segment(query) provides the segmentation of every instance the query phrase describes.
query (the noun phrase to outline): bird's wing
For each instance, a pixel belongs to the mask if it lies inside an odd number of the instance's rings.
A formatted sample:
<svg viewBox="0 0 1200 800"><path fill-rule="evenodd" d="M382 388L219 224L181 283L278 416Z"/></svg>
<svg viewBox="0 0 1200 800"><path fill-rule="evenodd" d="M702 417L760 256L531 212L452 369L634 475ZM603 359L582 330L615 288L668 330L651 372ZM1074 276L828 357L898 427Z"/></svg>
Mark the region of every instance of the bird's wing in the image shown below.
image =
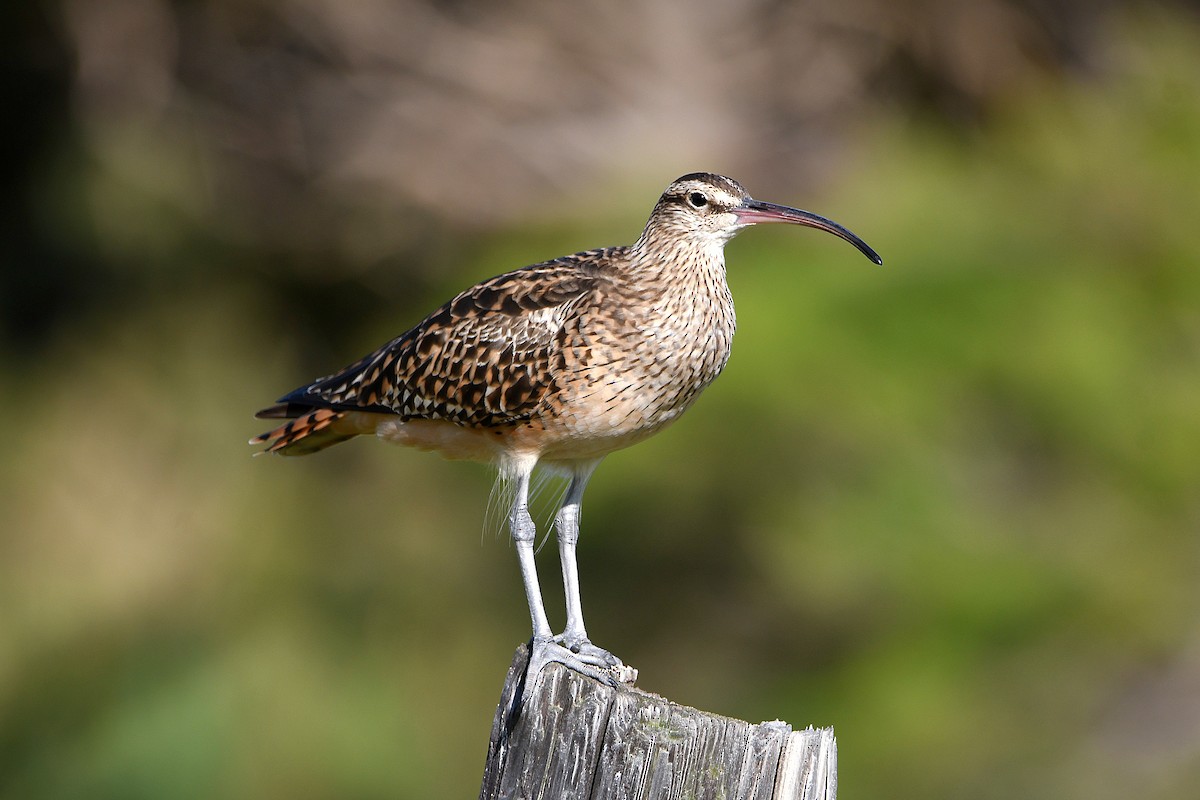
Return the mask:
<svg viewBox="0 0 1200 800"><path fill-rule="evenodd" d="M314 408L392 413L406 419L441 419L471 426L499 425L529 418L555 386L556 376L562 367L562 337L565 327L573 322L576 305L603 280L596 265L605 251L589 251L520 269L482 282L458 295L412 329L345 369L291 392L260 416L290 417Z"/></svg>

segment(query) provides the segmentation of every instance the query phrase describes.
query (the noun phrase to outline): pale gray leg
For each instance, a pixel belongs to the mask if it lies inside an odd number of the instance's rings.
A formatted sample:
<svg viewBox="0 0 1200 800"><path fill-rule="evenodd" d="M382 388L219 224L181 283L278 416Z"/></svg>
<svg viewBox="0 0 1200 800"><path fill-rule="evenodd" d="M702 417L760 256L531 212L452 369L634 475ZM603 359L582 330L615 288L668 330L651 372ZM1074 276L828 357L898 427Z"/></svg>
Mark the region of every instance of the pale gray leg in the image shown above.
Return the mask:
<svg viewBox="0 0 1200 800"><path fill-rule="evenodd" d="M516 547L532 622L534 640L550 641L553 637L546 615L534 558L534 545L536 537L536 527L527 509L530 472L526 471L517 476L512 509L509 514L510 532Z"/></svg>
<svg viewBox="0 0 1200 800"><path fill-rule="evenodd" d="M565 647L578 654L583 661L601 667L609 668L621 666L620 660L607 651L592 644L587 637L583 616L579 584L576 550L579 534L580 513L582 496L596 463L590 463L578 469L570 484L555 520L556 535L558 540L562 570L567 614L566 628L561 636L557 638Z"/></svg>
<svg viewBox="0 0 1200 800"><path fill-rule="evenodd" d="M529 480L528 471L516 477L515 496L509 519L512 537L516 544L533 626L530 657L525 683L532 681L548 663L559 662L576 671L614 686L636 681L637 671L624 665L612 655L588 642L583 623L575 554L578 530L580 500L588 479L598 462L592 462L577 470L555 521L559 542L567 601L568 623L564 636L554 637L548 625L534 561L535 527L527 509ZM514 700L514 712L520 705L524 689Z"/></svg>

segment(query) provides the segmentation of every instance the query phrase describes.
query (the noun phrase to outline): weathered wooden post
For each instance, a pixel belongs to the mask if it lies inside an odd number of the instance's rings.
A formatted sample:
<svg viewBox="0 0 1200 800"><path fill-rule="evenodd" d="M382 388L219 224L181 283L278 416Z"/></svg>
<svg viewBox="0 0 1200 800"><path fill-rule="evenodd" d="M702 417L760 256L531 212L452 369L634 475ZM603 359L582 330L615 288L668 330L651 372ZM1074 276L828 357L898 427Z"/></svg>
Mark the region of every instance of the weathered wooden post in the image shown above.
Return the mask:
<svg viewBox="0 0 1200 800"><path fill-rule="evenodd" d="M558 800L566 798L573 800L682 800L686 798L741 800L836 800L836 744L832 728L793 731L790 725L779 721L754 724L696 710L631 687L614 688L553 662L525 686L529 648L520 646L509 669L493 724L480 800ZM521 690L524 702L514 711L514 699Z"/></svg>

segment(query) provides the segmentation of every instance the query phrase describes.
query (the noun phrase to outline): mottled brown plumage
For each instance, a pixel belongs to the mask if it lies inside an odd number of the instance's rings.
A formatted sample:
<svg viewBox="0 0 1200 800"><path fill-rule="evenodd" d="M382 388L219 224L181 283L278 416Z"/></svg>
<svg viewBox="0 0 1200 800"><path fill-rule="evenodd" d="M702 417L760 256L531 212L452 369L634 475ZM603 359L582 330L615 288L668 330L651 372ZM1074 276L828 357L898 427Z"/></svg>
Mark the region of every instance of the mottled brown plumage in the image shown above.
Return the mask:
<svg viewBox="0 0 1200 800"><path fill-rule="evenodd" d="M519 554L537 641L551 639L532 562L533 528L526 509L527 477L538 462L573 477L565 502L556 519L568 598L568 628L559 639L588 664L604 667L620 663L586 641L574 563L579 502L588 478L602 456L649 436L677 418L721 371L729 356L735 325L734 305L725 280L723 245L744 226L765 221L793 222L829 231L853 243L874 261L880 260L862 241L833 222L809 213L753 200L736 181L717 175L697 172L674 181L660 198L641 237L632 245L581 252L500 275L464 291L402 335L352 365L289 393L258 416L291 421L252 440L279 454L304 455L364 433L449 456L494 462L517 485L510 519Z"/></svg>
<svg viewBox="0 0 1200 800"><path fill-rule="evenodd" d="M577 306L583 298L596 293L610 250L577 254L498 276L472 287L438 309L413 328L356 363L294 391L266 412L280 410L289 417L311 408L376 412L409 419L440 420L467 427L498 427L530 419L566 376L568 349L578 334L580 318ZM270 449L288 451L277 442Z"/></svg>

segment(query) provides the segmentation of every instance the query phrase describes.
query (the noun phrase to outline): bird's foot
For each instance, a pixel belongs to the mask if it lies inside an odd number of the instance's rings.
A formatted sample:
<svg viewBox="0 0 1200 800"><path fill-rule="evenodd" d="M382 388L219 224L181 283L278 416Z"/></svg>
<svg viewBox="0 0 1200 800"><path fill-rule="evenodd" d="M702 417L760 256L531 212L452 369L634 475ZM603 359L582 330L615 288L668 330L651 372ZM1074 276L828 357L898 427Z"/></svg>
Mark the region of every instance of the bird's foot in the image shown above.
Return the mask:
<svg viewBox="0 0 1200 800"><path fill-rule="evenodd" d="M612 653L593 644L583 635L564 633L554 637L554 642L562 646L578 656L583 663L592 665L602 669L619 670L628 668Z"/></svg>
<svg viewBox="0 0 1200 800"><path fill-rule="evenodd" d="M637 681L637 670L623 663L611 653L593 644L584 637L562 635L551 638L534 637L527 675L535 676L550 662L562 663L569 668L613 687L623 684L631 685Z"/></svg>
<svg viewBox="0 0 1200 800"><path fill-rule="evenodd" d="M508 712L505 728L506 733L511 732L521 715L526 692L532 689L541 671L550 663L560 663L577 672L614 688L635 683L638 675L637 670L624 664L609 652L593 645L584 637L572 638L570 647L558 642L567 640L565 636L536 636L531 640L529 657L526 669L514 693Z"/></svg>

